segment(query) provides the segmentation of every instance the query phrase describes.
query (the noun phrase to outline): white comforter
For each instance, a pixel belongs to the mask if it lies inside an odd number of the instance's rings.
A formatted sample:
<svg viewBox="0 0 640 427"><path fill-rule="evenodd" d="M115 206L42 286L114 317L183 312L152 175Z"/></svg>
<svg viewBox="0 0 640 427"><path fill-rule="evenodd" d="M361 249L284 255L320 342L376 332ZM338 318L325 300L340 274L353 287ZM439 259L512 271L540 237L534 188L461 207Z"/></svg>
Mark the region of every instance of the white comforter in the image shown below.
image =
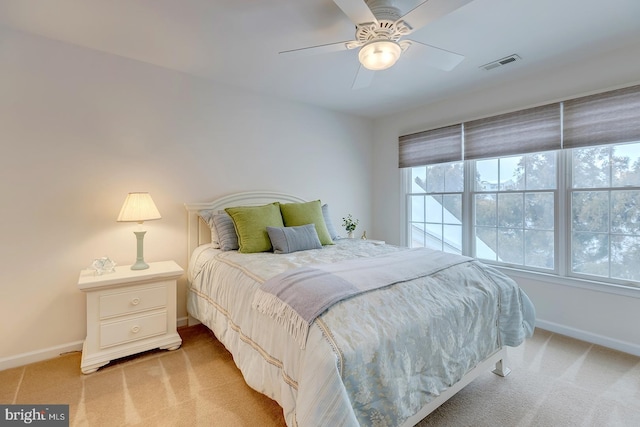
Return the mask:
<svg viewBox="0 0 640 427"><path fill-rule="evenodd" d="M283 408L288 426L356 425L395 426L400 424L502 345L519 345L533 330L533 310L528 299L509 278L473 260L456 265L429 276L366 293L339 303L317 318L310 328L305 349L301 349L292 336L272 319L250 308L254 293L264 281L290 268L398 252L404 248L358 240L342 240L332 247L289 254L223 252L202 246L193 254L189 274L191 284L188 302L189 313L209 327L230 351L249 385L277 401Z"/></svg>

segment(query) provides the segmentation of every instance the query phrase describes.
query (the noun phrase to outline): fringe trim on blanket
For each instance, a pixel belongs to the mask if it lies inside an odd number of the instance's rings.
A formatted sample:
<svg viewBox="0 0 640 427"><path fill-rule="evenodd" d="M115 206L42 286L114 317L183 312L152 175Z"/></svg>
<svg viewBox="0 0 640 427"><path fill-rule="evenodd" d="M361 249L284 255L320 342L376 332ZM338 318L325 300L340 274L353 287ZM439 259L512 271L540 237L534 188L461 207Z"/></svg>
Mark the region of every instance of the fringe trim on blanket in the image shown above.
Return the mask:
<svg viewBox="0 0 640 427"><path fill-rule="evenodd" d="M275 295L257 289L254 295L252 303L252 308L257 310L275 320L279 325L283 326L299 345L301 349L305 349L310 324L303 318L290 306Z"/></svg>

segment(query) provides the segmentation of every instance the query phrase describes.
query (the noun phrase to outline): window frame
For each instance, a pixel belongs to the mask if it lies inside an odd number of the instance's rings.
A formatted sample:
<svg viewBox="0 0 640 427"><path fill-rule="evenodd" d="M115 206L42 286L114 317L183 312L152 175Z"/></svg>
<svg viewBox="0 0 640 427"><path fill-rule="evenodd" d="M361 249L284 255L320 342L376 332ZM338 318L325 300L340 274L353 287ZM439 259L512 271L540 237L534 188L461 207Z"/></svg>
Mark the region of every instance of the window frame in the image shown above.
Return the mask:
<svg viewBox="0 0 640 427"><path fill-rule="evenodd" d="M625 280L608 277L598 280L597 276L573 271L572 264L573 260L572 253L572 246L571 242L573 237L572 226L572 196L574 192L589 191L601 191L611 193L615 191L628 190L640 191L640 185L613 186L611 181L607 187L585 187L573 188L573 161L572 150L577 149L584 149L602 147L610 147L625 144L617 143L607 144L578 147L563 150L565 170L564 203L563 207L565 211L564 217L566 242L564 253L564 261L562 274L567 277L599 283L603 283L608 286L617 286L635 289L640 289L640 284L634 284L640 281ZM610 230L611 217L609 214L609 230L607 233L609 240L609 276L611 276L611 237L616 234ZM609 167L610 178L612 175L612 168L613 166L610 162ZM608 207L611 213L611 198Z"/></svg>
<svg viewBox="0 0 640 427"><path fill-rule="evenodd" d="M610 278L599 280L598 276L572 272L571 233L572 228L571 195L573 191L582 191L583 189L572 189L572 152L570 148L556 151L556 190L532 190L528 192L554 192L554 269L545 269L481 259L481 262L488 264L513 277L587 289L596 291L640 298L640 285L633 281ZM475 160L463 160L464 188L462 195L462 255L475 257L475 226L473 221L475 217L475 210L473 199L475 191L469 190L474 188ZM403 200L401 212L401 226L403 231L401 235L401 245L408 246L410 242L411 223L409 216L411 209L411 196L419 195L427 195L431 193L410 193L412 177L411 167L400 169L401 177L401 196ZM609 191L620 187L605 187L598 190ZM515 193L527 193L527 190L519 190ZM633 189L640 189L640 187L623 187Z"/></svg>
<svg viewBox="0 0 640 427"><path fill-rule="evenodd" d="M469 175L469 180L464 182L466 183L465 191L468 195L469 204L467 205L471 213L468 238L470 245L467 255L478 259L481 261L491 265L551 274L560 274L559 240L558 225L558 219L561 212L559 205L560 182L561 168L559 164L561 163L562 150L551 150L555 153L556 170L555 189L529 190L525 189L519 190L511 190L503 191L499 190L491 191L479 191L475 189L476 162L484 160L502 159L503 158L514 157L514 155L507 155L483 159L466 160L465 163L468 163ZM554 205L554 227L553 231L554 247L554 252L553 261L554 265L553 269L523 265L506 262L495 261L477 258L476 244L475 223L476 213L474 200L476 194L490 194L488 193L503 194L520 194L549 193L553 193ZM537 153L522 153L521 156ZM496 224L497 229L501 228ZM523 233L525 229L523 225Z"/></svg>
<svg viewBox="0 0 640 427"><path fill-rule="evenodd" d="M409 171L403 180L405 186L402 191L405 196L404 212L413 212L413 207L412 198L416 196L420 196L424 198L431 196L437 196L444 197L450 195L460 195L461 199L461 237L461 253L464 254L465 240L465 229L467 225L464 217L465 213L465 194L464 189L467 185L466 181L463 182L463 191L450 191L430 192L426 191L422 192L405 191L413 189L413 168L423 168L427 169L429 165L424 165L420 166L414 166L403 169ZM412 225L421 221L409 221L407 216L403 216L406 223L406 231L403 235L403 244L408 247L411 247L413 240ZM463 172L465 180L467 175L465 170L466 164L461 161L449 161L438 164L447 165L457 163L462 163ZM456 225L447 223L443 218L440 224L443 228L446 225ZM421 223L425 225L429 224L426 217L426 203L425 206L425 218ZM429 175L428 170L425 170L426 176ZM442 246L444 246L444 229ZM453 251L448 251L451 253L458 253Z"/></svg>

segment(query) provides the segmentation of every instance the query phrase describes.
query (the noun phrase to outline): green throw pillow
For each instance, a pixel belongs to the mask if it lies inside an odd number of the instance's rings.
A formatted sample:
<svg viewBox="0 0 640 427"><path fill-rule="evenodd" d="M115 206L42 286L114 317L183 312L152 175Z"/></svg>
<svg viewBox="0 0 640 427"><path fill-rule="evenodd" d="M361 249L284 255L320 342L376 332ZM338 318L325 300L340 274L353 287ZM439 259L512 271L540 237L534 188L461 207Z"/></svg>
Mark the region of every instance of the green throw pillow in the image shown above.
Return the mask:
<svg viewBox="0 0 640 427"><path fill-rule="evenodd" d="M314 224L319 238L322 245L329 245L334 244L326 225L324 219L320 200L303 203L292 203L280 204L280 209L285 226L289 227L310 224Z"/></svg>
<svg viewBox="0 0 640 427"><path fill-rule="evenodd" d="M233 220L238 238L239 252L244 253L266 252L272 250L271 242L266 227L282 227L284 226L278 202L276 202L271 204L259 206L245 206L226 208L225 210Z"/></svg>

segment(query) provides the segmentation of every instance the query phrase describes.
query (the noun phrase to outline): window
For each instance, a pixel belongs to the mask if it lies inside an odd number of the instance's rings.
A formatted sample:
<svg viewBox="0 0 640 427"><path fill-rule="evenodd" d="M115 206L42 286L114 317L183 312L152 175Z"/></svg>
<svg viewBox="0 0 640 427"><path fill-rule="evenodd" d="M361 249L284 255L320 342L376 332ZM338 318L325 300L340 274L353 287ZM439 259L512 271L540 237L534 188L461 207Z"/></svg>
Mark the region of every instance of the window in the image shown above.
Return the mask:
<svg viewBox="0 0 640 427"><path fill-rule="evenodd" d="M411 192L409 196L410 216L409 222L410 226L410 247L428 247L448 252L462 254L462 194L464 187L464 174L462 162L449 163L411 168Z"/></svg>
<svg viewBox="0 0 640 427"><path fill-rule="evenodd" d="M425 247L472 256L491 264L636 288L640 288L640 141L640 85L530 109L404 136L400 138L400 167L404 169L407 201L407 240L410 247Z"/></svg>
<svg viewBox="0 0 640 427"><path fill-rule="evenodd" d="M475 173L474 187L472 193L473 199L475 256L479 259L552 270L555 268L554 215L557 181L556 166L556 152L544 152L524 155L474 161Z"/></svg>
<svg viewBox="0 0 640 427"><path fill-rule="evenodd" d="M470 189L464 189L464 162L458 162L408 168L411 186L407 194L408 202L409 247L424 247L472 256L490 263L640 287L640 168L640 142L554 151L471 161L467 161L472 175ZM470 209L470 228L471 244L469 251L464 251L464 211ZM558 266L560 240L564 240L569 255L567 266ZM559 221L566 216L570 217L567 239L557 235ZM569 182L565 198L559 198L558 178L566 174ZM468 208L464 202L468 194L470 202Z"/></svg>
<svg viewBox="0 0 640 427"><path fill-rule="evenodd" d="M573 149L571 157L571 173L572 183L570 191L571 233L571 272L580 275L590 275L614 280L640 281L640 142L628 144L603 146Z"/></svg>

